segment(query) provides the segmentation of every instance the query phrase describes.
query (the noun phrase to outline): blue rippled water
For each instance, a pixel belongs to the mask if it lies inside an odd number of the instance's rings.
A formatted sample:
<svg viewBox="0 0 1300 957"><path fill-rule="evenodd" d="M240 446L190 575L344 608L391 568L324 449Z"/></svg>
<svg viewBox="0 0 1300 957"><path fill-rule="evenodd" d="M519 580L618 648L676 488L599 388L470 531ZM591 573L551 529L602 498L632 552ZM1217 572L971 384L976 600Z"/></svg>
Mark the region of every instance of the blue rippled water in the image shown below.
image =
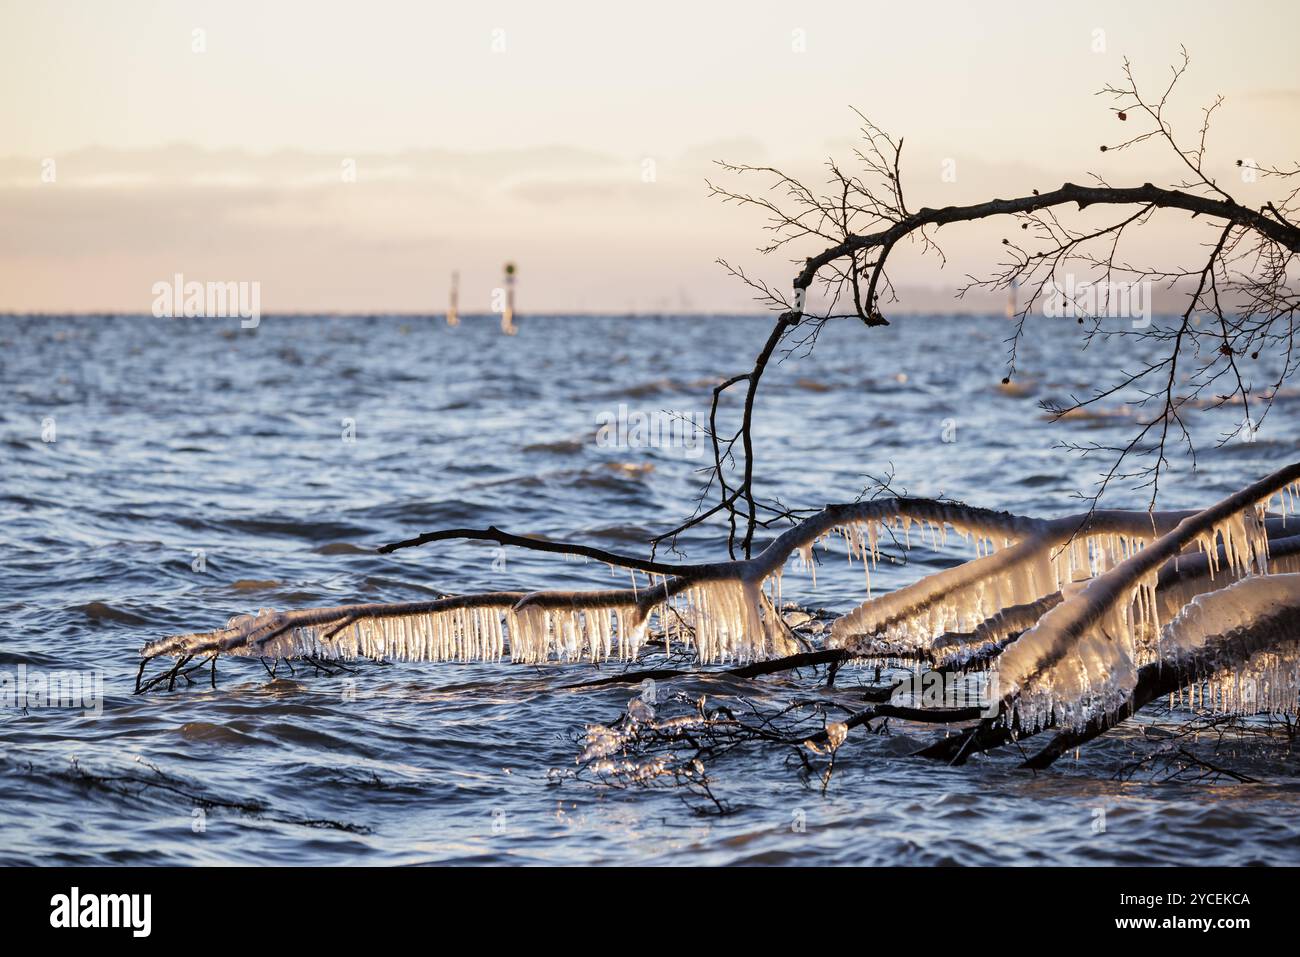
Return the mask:
<svg viewBox="0 0 1300 957"><path fill-rule="evenodd" d="M547 771L573 767L582 726L614 719L632 694L626 686L579 692L562 688L595 668L365 663L353 677L224 660L217 682L139 697L131 694L142 643L168 633L211 628L252 609L424 598L469 590L624 585L603 566L458 542L378 556L374 546L439 527L494 525L630 551L691 513L703 460L680 448L606 448L595 442L598 423L619 409L704 416L712 384L749 367L770 323L764 318L526 318L517 337L501 337L493 320L469 318L457 329L423 317L266 317L254 331L227 320L41 316L0 319L0 671L102 670L103 714L45 708L0 710L0 861L7 863L971 863L1300 863L1300 774L1293 754L1225 745L1261 784L1118 783L1112 775L1144 747L1139 723L1036 776L1016 770L1010 753L949 770L905 756L934 730L849 737L827 792L803 782L784 756L758 749L733 752L708 771L734 813L717 818L672 791L613 791L582 782L551 783ZM1118 413L1048 424L1035 402L1085 393L1141 358L1130 340L1080 347L1075 326L1045 320L1030 326L1014 388L1001 387L1008 325L994 318L913 318L878 331L847 323L826 329L811 356L792 356L769 371L756 417L759 488L799 507L846 500L889 471L897 488L1035 515L1075 510L1097 467L1057 447L1061 441L1106 443L1129 435L1135 419ZM1199 506L1297 456L1300 402L1284 394L1253 442L1215 440L1240 425L1231 409L1197 417L1198 472L1180 458L1162 493L1167 507ZM864 675L847 672L836 692L819 691L806 675L745 683L704 675L671 683L671 692L776 701L796 690L850 702ZM787 573L785 597L836 610L861 601L861 576L838 557L809 579ZM914 549L906 565L882 567L874 580L892 587L952 562L960 553ZM722 555L717 527L688 533L681 546L695 561ZM1112 504L1145 505L1140 493L1117 492Z"/></svg>

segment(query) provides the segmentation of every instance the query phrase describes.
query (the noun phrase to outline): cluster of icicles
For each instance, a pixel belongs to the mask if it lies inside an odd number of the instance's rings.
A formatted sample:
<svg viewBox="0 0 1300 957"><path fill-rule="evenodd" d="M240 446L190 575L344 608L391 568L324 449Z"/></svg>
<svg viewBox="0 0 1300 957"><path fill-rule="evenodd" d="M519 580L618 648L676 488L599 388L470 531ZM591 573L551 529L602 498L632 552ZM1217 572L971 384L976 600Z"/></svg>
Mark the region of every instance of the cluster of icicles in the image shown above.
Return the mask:
<svg viewBox="0 0 1300 957"><path fill-rule="evenodd" d="M1032 730L1050 725L1075 730L1121 707L1133 692L1141 669L1149 665L1203 669L1215 642L1234 632L1270 631L1279 598L1300 610L1300 578L1287 572L1300 571L1300 552L1293 538L1284 554L1271 563L1265 500L1229 515L1193 537L1191 543L1162 564L1143 560L1142 550L1170 540L1159 536L1090 581L1068 585L1067 599L1051 609L1007 647L995 662L1001 688L1021 729ZM1295 642L1274 633L1273 649L1245 661L1232 661L1203 675L1225 713L1253 713L1260 710L1297 711L1297 696L1285 692L1300 682L1300 659ZM1210 707L1209 693L1198 695L1197 706ZM1274 676L1267 691L1258 681L1265 673ZM1290 676L1284 683L1276 678L1283 672ZM1294 495L1294 486L1287 487L1287 499Z"/></svg>
<svg viewBox="0 0 1300 957"><path fill-rule="evenodd" d="M507 658L515 663L538 664L550 661L604 660L615 656L630 661L638 656L645 634L645 625L631 625L634 609L599 607L552 609L529 607L517 610L512 603L469 608L456 608L389 615L379 610L338 627L338 620L290 626L269 640L235 643L226 654L275 658L313 657L325 659L385 659L403 661L499 662ZM267 613L256 616L240 616L230 621L227 629L253 636Z"/></svg>
<svg viewBox="0 0 1300 957"><path fill-rule="evenodd" d="M749 582L726 578L696 583L647 609L634 603L586 606L567 599L561 607L509 602L467 608L421 609L391 613L381 605L340 626L340 619L308 616L299 624L292 624L292 612L282 618L269 611L233 618L226 627L223 654L272 658L383 659L406 661L510 661L527 664L637 659L656 616L667 653L675 649L692 654L703 663L744 662L770 658L791 650L771 598ZM215 649L204 646L205 634L167 638L145 649L145 654L202 653ZM279 621L290 623L271 638L258 639Z"/></svg>
<svg viewBox="0 0 1300 957"><path fill-rule="evenodd" d="M1279 531L1300 495L1300 483L1291 479L1250 498L1258 483L1215 507L1220 510L1188 532L1186 522L1210 514L1097 511L1055 520L1027 518L949 503L899 499L830 507L783 534L755 558L711 566L708 574L652 579L649 586L620 592L510 593L408 605L359 606L241 616L220 631L166 638L145 648L146 655L218 653L272 657L383 658L402 660L551 662L637 658L654 623L668 650L689 651L702 663L751 661L798 650L780 613L783 572L791 554L812 568L812 549L826 537L841 537L850 563L860 560L866 572L868 600L832 623L828 644L873 658L920 657L948 670L992 667L1021 727L1078 727L1127 699L1143 666L1189 653L1228 627L1247 627L1264 613L1240 599L1266 593L1246 581L1274 579L1266 597L1300 605L1294 572L1300 572L1300 539ZM1284 648L1206 678L1198 700L1228 710L1295 709L1300 657ZM918 530L940 548L951 530L971 543L978 557L878 597L871 597L870 570L880 558L882 541L907 547ZM1270 569L1270 535L1292 546ZM1281 517L1268 511L1280 494Z"/></svg>
<svg viewBox="0 0 1300 957"><path fill-rule="evenodd" d="M1223 662L1218 668L1213 661L1203 669L1203 679L1189 684L1174 696L1173 704L1220 713L1238 714L1295 712L1300 695L1300 585L1300 571L1278 573L1274 568L1272 574L1243 578L1226 588L1197 596L1160 632L1159 653L1163 662L1175 667L1204 647L1208 638L1229 637L1248 628L1254 641L1263 647L1243 663ZM1300 562L1292 558L1279 563L1296 570Z"/></svg>

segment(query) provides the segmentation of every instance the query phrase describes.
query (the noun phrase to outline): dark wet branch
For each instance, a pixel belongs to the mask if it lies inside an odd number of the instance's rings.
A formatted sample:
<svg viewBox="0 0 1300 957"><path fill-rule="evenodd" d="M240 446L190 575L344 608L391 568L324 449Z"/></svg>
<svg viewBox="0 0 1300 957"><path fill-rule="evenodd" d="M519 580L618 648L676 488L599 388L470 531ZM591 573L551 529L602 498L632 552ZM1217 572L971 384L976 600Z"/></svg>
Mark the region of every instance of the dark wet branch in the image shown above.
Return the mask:
<svg viewBox="0 0 1300 957"><path fill-rule="evenodd" d="M566 688L579 690L618 684L637 684L646 680L660 681L676 678L697 678L715 675L747 679L803 668L850 661L854 656L849 651L841 649L826 649L818 651L806 652L711 673L697 670L667 669L644 669L631 671L566 686Z"/></svg>
<svg viewBox="0 0 1300 957"><path fill-rule="evenodd" d="M1098 272L1108 284L1116 274L1147 282L1197 283L1189 298L1187 316L1206 311L1215 320L1213 331L1192 328L1174 336L1155 328L1131 334L1167 345L1169 354L1087 397L1050 411L1057 419L1114 395L1139 408L1160 401L1162 408L1129 442L1114 446L1065 445L1082 455L1103 454L1112 459L1091 497L1094 508L1115 479L1150 488L1154 508L1161 474L1170 466L1165 444L1174 436L1195 455L1183 418L1185 403L1198 403L1226 374L1234 389L1207 401L1214 407L1239 401L1248 427L1257 430L1281 384L1297 370L1294 348L1297 298L1290 279L1300 247L1300 187L1255 209L1241 204L1204 170L1210 124L1223 99L1206 107L1193 147L1183 147L1168 119L1170 99L1190 62L1185 50L1157 97L1146 97L1125 60L1123 84L1102 90L1114 100L1113 115L1134 129L1131 136L1101 151L1123 151L1151 140L1172 150L1189 175L1173 185L1112 186L1099 178L1094 186L1067 182L1055 190L967 205L912 210L904 203L901 170L902 139L895 141L860 113L862 145L853 153L861 167L857 172L829 159L824 192L775 167L720 163L721 169L737 177L768 179L768 190L750 193L709 182L710 194L726 202L762 210L772 240L759 251L768 254L795 244L825 244L821 251L802 259L793 281L794 303L765 282L729 265L725 268L756 290L756 297L781 311L777 338L798 325L806 330L798 340L810 349L824 323L841 317L836 304L849 302L853 315L868 326L886 325L880 302L885 291L895 298L887 270L891 254L902 243L944 256L933 237L943 226L1011 216L1045 249L1027 249L1004 238L1003 246L1014 258L989 279L975 280L961 290L1029 288L1009 346L1008 379L1016 372L1016 350L1027 319L1066 264ZM1159 269L1132 265L1121 258L1121 239L1141 228L1161 209L1220 224L1222 236L1205 269ZM747 381L746 418L737 434L745 447L744 478L736 488L723 481L737 438L728 439L713 465L719 488L718 504L693 518L684 528L722 512L733 526L728 543L735 544L737 521L745 523L744 540L750 540L757 525L748 436L759 376L751 374L729 382ZM1284 355L1284 365L1255 420L1251 407L1260 397L1239 362L1270 348ZM1136 207L1102 228L1073 229L1057 214L1066 208ZM1147 388L1146 379L1172 373L1182 352L1195 356L1199 364L1186 378L1188 394L1175 396L1170 388ZM1284 180L1300 174L1300 167L1251 166L1261 176ZM1102 328L1099 316L1089 315L1086 338L1124 334ZM815 310L807 300L817 288L830 305ZM1202 349L1208 334L1218 338L1213 348Z"/></svg>
<svg viewBox="0 0 1300 957"><path fill-rule="evenodd" d="M425 533L414 538L384 545L378 548L378 553L385 554L404 548L417 547L433 542L453 540L469 540L486 541L537 551L569 555L579 555L618 566L661 575L692 575L708 569L710 565L686 565L662 563L619 554L595 547L568 542L559 542L538 538L515 535L491 526L486 529L454 528Z"/></svg>

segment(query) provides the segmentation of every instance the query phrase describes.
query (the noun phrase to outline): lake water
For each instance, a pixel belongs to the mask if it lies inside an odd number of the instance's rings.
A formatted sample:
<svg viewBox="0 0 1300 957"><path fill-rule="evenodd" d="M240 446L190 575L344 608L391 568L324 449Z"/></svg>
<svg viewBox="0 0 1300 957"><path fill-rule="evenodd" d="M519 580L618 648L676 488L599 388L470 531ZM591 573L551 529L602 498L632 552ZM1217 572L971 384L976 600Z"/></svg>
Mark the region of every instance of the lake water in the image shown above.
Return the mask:
<svg viewBox="0 0 1300 957"><path fill-rule="evenodd" d="M771 324L766 317L524 317L518 337L502 337L493 319L469 317L455 330L436 317L265 317L254 331L234 320L48 316L0 318L0 671L102 671L103 714L56 708L0 709L0 863L867 863L871 864L1300 863L1300 766L1283 748L1224 743L1215 760L1261 779L1259 784L1117 781L1114 772L1151 747L1131 725L1038 775L1016 770L1017 753L997 753L953 769L906 756L941 730L917 728L849 735L826 793L804 782L786 754L755 746L733 752L706 770L733 813L717 817L674 790L613 790L578 780L556 785L548 772L573 768L583 726L611 721L637 692L634 685L573 692L561 686L601 673L595 667L363 662L352 676L280 667L273 679L257 660L222 660L217 683L133 696L140 646L163 634L212 628L253 609L407 600L478 590L625 586L606 566L462 542L377 555L373 546L440 527L493 525L644 554L645 539L690 515L705 460L686 448L602 447L596 428L620 411L705 416L712 383L749 368ZM1036 401L1084 393L1142 358L1132 340L1081 348L1074 323L1038 320L1022 348L1017 389L1001 389L1008 324L996 318L914 318L878 330L847 322L827 328L811 356L793 356L768 371L756 414L758 489L799 507L849 500L888 471L897 489L1040 516L1075 511L1097 467L1056 445L1126 439L1135 420L1120 414L1049 424ZM1282 397L1253 441L1215 442L1240 424L1232 411L1196 418L1198 473L1180 456L1161 493L1166 507L1201 506L1297 457L1300 401ZM775 703L799 694L852 704L867 671L846 671L830 693L809 673L744 683L705 675L669 682L657 694ZM842 555L828 557L816 578L787 572L785 598L840 611L863 599L861 568L847 569ZM961 558L963 551L914 548L906 565L880 567L872 584L894 587ZM725 555L717 526L687 533L680 545L692 561ZM1118 489L1110 504L1145 507L1143 494Z"/></svg>

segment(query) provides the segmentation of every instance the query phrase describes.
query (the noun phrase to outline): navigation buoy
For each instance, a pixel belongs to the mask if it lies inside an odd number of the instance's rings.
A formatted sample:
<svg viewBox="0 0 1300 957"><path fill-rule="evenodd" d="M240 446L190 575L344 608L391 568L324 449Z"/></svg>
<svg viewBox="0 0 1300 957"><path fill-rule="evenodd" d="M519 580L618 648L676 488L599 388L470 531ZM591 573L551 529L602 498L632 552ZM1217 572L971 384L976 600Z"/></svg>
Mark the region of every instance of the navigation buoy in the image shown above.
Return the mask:
<svg viewBox="0 0 1300 957"><path fill-rule="evenodd" d="M513 336L517 334L518 329L514 322L515 288L515 276L516 268L513 262L506 262L505 267L505 281L506 299L501 319L501 329L504 334Z"/></svg>

